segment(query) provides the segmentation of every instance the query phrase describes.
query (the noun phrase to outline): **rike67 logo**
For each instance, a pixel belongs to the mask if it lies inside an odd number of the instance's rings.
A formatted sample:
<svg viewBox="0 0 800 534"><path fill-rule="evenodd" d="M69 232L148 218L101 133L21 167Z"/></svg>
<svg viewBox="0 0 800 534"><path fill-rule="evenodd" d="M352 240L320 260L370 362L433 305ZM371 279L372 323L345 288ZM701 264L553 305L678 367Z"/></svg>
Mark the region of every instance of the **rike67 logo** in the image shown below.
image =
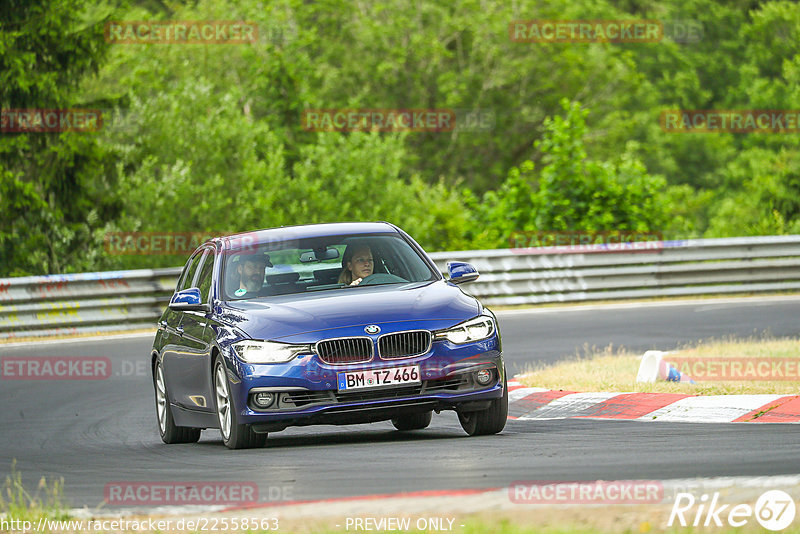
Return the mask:
<svg viewBox="0 0 800 534"><path fill-rule="evenodd" d="M704 494L697 498L692 494L683 492L677 494L666 526L670 527L677 523L681 526L714 526L723 527L725 522L732 527L742 527L754 518L765 529L772 531L780 531L789 526L795 518L796 508L793 498L785 492L780 490L769 490L762 494L756 501L754 506L742 503L733 505L720 503L720 495L718 491L712 495Z"/></svg>

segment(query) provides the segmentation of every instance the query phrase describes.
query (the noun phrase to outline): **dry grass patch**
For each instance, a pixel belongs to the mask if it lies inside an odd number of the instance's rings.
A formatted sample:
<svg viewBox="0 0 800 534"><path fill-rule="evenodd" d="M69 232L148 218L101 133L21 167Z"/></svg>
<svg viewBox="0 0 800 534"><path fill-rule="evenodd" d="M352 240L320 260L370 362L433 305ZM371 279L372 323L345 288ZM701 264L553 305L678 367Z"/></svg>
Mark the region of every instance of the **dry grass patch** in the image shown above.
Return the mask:
<svg viewBox="0 0 800 534"><path fill-rule="evenodd" d="M629 352L623 348L608 347L604 349L585 349L583 354L551 366L531 366L520 379L521 383L533 387L584 392L599 391L679 393L703 395L740 394L800 394L800 380L786 380L698 381L694 384L659 381L654 383L636 383L636 377L642 354ZM668 362L672 358L701 358L710 360L728 358L765 358L800 360L800 339L794 338L767 339L748 338L743 340L712 340L690 347L684 347L665 357Z"/></svg>

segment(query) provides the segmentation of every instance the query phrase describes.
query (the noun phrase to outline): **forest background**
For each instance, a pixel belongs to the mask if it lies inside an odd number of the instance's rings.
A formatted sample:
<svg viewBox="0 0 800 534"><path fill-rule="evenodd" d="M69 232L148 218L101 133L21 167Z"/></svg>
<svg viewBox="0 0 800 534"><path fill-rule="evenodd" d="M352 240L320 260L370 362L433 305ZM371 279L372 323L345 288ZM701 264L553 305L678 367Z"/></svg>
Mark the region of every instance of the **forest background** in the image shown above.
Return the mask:
<svg viewBox="0 0 800 534"><path fill-rule="evenodd" d="M703 0L389 0L375 1L141 0L93 2L78 0L0 0L0 109L101 109L105 120L97 132L0 132L0 277L39 274L182 265L187 255L117 254L108 252L108 236L120 232L236 232L283 225L359 220L389 220L406 230L429 251L506 248L515 232L618 231L658 232L671 239L800 233L800 135L796 133L693 133L665 131L659 122L663 110L800 110L800 5L787 1ZM447 109L481 121L447 131L315 132L303 127L303 115L309 109ZM664 24L665 38L651 43L537 43L513 41L508 34L511 21L530 20L658 20ZM103 34L108 22L123 21L253 21L259 38L247 44L117 44Z"/></svg>

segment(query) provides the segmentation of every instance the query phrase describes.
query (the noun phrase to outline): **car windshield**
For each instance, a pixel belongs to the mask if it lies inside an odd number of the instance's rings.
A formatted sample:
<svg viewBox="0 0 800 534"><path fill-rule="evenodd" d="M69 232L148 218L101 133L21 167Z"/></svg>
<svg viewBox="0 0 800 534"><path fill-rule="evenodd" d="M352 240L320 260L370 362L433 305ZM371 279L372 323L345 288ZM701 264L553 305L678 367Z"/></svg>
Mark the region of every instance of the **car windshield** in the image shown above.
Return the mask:
<svg viewBox="0 0 800 534"><path fill-rule="evenodd" d="M227 300L241 300L291 294L344 289L352 291L365 286L429 281L437 279L437 274L408 242L397 234L373 234L320 237L252 245L226 252L222 292Z"/></svg>

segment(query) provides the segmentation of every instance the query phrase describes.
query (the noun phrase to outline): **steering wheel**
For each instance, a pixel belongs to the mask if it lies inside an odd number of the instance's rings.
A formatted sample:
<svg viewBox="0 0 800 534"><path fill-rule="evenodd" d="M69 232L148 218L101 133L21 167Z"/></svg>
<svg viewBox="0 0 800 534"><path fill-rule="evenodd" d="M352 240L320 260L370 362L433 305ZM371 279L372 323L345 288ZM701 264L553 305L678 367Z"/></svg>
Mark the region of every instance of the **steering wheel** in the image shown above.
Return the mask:
<svg viewBox="0 0 800 534"><path fill-rule="evenodd" d="M375 273L363 278L359 284L359 286L368 285L374 285L381 284L394 283L407 282L407 280L395 275L387 273Z"/></svg>

